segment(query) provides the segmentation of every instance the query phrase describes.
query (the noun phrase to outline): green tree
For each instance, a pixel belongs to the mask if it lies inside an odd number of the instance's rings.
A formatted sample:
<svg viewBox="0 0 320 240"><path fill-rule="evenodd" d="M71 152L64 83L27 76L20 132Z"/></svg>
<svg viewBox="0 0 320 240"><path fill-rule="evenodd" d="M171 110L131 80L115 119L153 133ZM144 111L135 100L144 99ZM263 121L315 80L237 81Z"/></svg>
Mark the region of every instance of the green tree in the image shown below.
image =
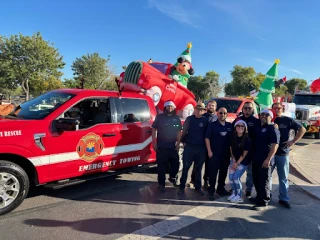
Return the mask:
<svg viewBox="0 0 320 240"><path fill-rule="evenodd" d="M275 94L274 92L273 96L278 97L285 97L287 92L288 92L288 90L287 86L283 85L279 86L281 87L275 89Z"/></svg>
<svg viewBox="0 0 320 240"><path fill-rule="evenodd" d="M37 76L33 78L30 82L30 92L31 94L36 96L52 90L59 89L64 87L63 82L58 78L52 75L48 76L37 75Z"/></svg>
<svg viewBox="0 0 320 240"><path fill-rule="evenodd" d="M202 76L191 76L188 80L188 84L187 86L190 91L193 92L197 100L202 99L204 99L206 94L205 93L205 84Z"/></svg>
<svg viewBox="0 0 320 240"><path fill-rule="evenodd" d="M296 85L300 90L302 90L306 89L308 82L306 80L299 78L293 78L291 79L287 81L286 81L285 85L287 88L289 93L293 95L295 90Z"/></svg>
<svg viewBox="0 0 320 240"><path fill-rule="evenodd" d="M65 88L77 88L78 86L78 84L76 80L72 78L68 78L70 79L64 79L63 84Z"/></svg>
<svg viewBox="0 0 320 240"><path fill-rule="evenodd" d="M56 77L60 77L63 74L58 70L63 68L65 65L57 49L49 42L44 40L39 32L30 36L23 36L22 34L16 35L11 35L9 38L0 36L0 62L2 71L5 72L5 81L9 81L11 83L11 87L21 86L26 96L26 100L29 100L30 85L30 81L37 79L37 75L41 75L48 76L52 75Z"/></svg>
<svg viewBox="0 0 320 240"><path fill-rule="evenodd" d="M246 96L250 94L250 85L254 86L257 90L261 84L265 77L265 75L261 73L256 73L256 72L253 67L243 67L239 65L235 65L233 69L231 71L232 80L231 82L226 84L225 89L226 96L227 95L237 96L240 95L244 95Z"/></svg>
<svg viewBox="0 0 320 240"><path fill-rule="evenodd" d="M81 58L76 58L72 65L72 69L74 72L76 82L80 87L80 82L83 77L84 81L84 88L91 89L106 89L108 80L113 79L114 75L114 70L109 66L110 59L110 55L107 59L100 57L98 53L94 53L92 54L83 55Z"/></svg>

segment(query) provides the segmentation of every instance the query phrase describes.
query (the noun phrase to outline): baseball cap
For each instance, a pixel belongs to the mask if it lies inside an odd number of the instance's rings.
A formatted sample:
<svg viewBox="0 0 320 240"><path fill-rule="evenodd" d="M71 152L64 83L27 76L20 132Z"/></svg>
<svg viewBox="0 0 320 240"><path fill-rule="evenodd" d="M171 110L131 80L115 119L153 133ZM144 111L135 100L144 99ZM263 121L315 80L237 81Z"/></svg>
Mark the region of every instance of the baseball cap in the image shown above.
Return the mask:
<svg viewBox="0 0 320 240"><path fill-rule="evenodd" d="M205 104L201 102L197 103L198 104L194 107L200 109L205 109Z"/></svg>

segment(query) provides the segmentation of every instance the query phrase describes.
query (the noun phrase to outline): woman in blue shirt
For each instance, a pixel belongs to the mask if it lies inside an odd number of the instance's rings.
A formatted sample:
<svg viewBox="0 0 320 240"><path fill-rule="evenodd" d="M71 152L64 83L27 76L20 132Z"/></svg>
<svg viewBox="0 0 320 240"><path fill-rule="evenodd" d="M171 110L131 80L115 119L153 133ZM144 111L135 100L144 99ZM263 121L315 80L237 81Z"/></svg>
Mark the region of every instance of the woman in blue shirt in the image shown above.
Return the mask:
<svg viewBox="0 0 320 240"><path fill-rule="evenodd" d="M232 143L230 149L231 158L229 170L229 180L233 191L232 195L227 199L230 201L236 203L243 202L242 194L242 185L240 179L250 163L250 159L248 155L248 150L249 152L251 146L251 142L248 136L248 128L246 122L242 120L238 120L234 125L235 129L234 134L232 138Z"/></svg>

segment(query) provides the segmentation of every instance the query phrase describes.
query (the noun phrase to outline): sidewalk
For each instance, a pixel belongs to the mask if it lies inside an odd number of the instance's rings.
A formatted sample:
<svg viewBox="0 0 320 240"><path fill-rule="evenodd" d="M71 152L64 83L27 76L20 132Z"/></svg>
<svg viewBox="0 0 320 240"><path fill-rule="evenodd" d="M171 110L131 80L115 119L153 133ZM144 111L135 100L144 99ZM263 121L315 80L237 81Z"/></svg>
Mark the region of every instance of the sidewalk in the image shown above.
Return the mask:
<svg viewBox="0 0 320 240"><path fill-rule="evenodd" d="M306 192L310 195L319 200L320 200L320 143L313 143L303 147L298 147L291 151L290 156L290 175L289 180Z"/></svg>

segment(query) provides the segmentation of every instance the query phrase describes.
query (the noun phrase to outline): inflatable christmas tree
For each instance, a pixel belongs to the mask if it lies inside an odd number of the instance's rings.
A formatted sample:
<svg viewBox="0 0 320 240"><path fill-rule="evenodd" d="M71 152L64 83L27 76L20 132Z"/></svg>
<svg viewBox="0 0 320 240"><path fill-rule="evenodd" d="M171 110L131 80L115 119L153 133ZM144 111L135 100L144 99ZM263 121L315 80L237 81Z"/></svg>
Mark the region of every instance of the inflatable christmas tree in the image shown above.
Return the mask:
<svg viewBox="0 0 320 240"><path fill-rule="evenodd" d="M266 75L264 80L260 86L258 95L257 96L256 102L259 103L261 110L271 108L273 103L272 95L275 91L275 81L277 80L278 74L278 65L281 61L277 59L274 64L269 70Z"/></svg>

